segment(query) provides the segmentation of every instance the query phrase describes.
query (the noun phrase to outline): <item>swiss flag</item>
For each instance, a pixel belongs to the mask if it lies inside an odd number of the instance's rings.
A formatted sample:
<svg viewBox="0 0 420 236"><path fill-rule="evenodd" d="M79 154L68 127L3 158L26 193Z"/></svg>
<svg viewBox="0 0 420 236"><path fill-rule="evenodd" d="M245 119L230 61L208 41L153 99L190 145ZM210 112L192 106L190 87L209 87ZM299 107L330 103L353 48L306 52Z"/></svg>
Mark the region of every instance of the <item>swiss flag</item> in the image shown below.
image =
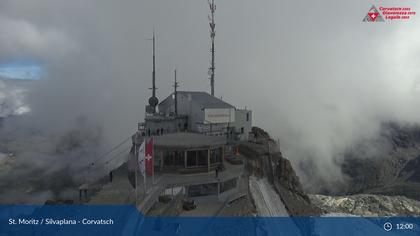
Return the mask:
<svg viewBox="0 0 420 236"><path fill-rule="evenodd" d="M375 21L378 15L378 13L376 12L370 12L368 13L369 17L373 20L371 21Z"/></svg>
<svg viewBox="0 0 420 236"><path fill-rule="evenodd" d="M154 163L153 159L154 153L153 148L154 150L154 142L153 138L151 138L147 141L145 151L145 160L146 174L150 176L152 176L154 173Z"/></svg>

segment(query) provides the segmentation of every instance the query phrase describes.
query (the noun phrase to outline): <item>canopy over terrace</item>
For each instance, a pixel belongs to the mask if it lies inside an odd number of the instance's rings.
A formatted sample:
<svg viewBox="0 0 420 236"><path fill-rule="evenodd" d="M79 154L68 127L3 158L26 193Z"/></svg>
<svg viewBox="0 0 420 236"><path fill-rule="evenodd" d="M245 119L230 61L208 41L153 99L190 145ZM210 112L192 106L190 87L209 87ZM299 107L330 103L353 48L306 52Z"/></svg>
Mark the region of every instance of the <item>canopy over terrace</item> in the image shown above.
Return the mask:
<svg viewBox="0 0 420 236"><path fill-rule="evenodd" d="M226 138L222 136L211 136L192 133L171 133L160 136L155 136L155 168L158 170L168 172L193 173L200 172L208 172L214 169L223 163L224 149L226 142Z"/></svg>

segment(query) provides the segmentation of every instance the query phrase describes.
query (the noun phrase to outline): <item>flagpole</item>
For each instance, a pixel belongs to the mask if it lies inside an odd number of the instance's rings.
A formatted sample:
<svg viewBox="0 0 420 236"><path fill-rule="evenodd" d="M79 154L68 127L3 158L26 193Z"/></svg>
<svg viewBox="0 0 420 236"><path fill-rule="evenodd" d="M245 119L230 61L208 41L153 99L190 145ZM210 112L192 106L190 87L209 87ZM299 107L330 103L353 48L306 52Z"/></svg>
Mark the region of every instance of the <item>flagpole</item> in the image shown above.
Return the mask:
<svg viewBox="0 0 420 236"><path fill-rule="evenodd" d="M136 162L135 173L135 198L136 208L138 204L138 175L137 171L138 173L138 167L139 169L137 155L138 154L136 150L136 146L135 148L135 158Z"/></svg>
<svg viewBox="0 0 420 236"><path fill-rule="evenodd" d="M138 179L137 168L138 168L136 165L135 176L135 196L136 200L135 198L136 208L138 204ZM136 162L137 164L137 161Z"/></svg>
<svg viewBox="0 0 420 236"><path fill-rule="evenodd" d="M144 180L144 185L145 191L144 189L145 196L146 198L147 190L147 180L146 182L147 171L146 171L143 177L145 178L143 178Z"/></svg>
<svg viewBox="0 0 420 236"><path fill-rule="evenodd" d="M147 166L145 166L144 174L143 178L144 180L144 191L145 197L146 199L147 189L147 179L146 181L147 173ZM150 137L146 139L145 142L145 152L146 152L148 143L150 138ZM145 155L145 165L147 164L146 154Z"/></svg>

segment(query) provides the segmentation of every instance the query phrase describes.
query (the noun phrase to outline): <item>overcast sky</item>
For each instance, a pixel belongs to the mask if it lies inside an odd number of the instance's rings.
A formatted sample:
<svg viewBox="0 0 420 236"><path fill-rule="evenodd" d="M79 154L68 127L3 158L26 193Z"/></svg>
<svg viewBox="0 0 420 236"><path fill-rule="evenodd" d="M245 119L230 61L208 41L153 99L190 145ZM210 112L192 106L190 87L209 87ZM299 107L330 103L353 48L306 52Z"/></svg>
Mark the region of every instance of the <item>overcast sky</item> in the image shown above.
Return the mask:
<svg viewBox="0 0 420 236"><path fill-rule="evenodd" d="M216 1L216 95L238 107L246 107L253 110L254 124L267 130L281 141L283 151L295 164L304 156L315 158L323 165L333 168L331 157L360 138L374 135L381 121L417 122L419 118L419 44L417 40L420 36L419 18L415 17L405 22L366 23L362 21L372 4L389 7L411 7L417 12L417 0L400 1L310 1L292 0L288 1L268 0L256 1L244 0ZM33 112L32 126L55 130L68 129L76 117L85 116L97 125L105 127L105 133L110 145L117 143L135 131L137 122L143 119L144 107L150 94L152 63L150 38L155 27L157 42L157 95L162 100L172 91L173 71L177 67L181 90L209 91L208 69L210 58L209 51L208 6L206 0L71 0L0 0L0 64L22 59L36 60L45 67L46 77L39 81L28 98Z"/></svg>

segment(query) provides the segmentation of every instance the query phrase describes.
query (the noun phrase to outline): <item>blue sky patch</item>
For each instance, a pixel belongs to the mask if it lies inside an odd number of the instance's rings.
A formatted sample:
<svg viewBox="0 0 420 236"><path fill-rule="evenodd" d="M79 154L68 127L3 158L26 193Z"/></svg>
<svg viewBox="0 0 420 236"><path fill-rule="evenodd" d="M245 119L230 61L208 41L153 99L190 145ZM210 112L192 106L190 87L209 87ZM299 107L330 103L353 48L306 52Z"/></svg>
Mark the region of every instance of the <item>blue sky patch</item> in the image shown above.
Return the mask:
<svg viewBox="0 0 420 236"><path fill-rule="evenodd" d="M38 80L42 77L44 73L44 69L40 64L33 61L25 60L21 60L23 61L17 61L1 63L0 61L0 78L4 79L23 80Z"/></svg>

